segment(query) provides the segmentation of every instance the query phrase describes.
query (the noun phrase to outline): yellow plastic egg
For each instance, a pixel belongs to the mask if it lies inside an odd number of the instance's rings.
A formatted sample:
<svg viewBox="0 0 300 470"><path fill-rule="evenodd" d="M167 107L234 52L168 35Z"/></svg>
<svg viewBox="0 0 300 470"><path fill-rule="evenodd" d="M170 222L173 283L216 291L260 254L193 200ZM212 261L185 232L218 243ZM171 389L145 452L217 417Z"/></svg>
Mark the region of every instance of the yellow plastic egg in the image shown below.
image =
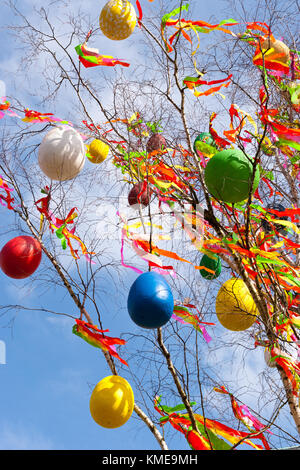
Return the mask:
<svg viewBox="0 0 300 470"><path fill-rule="evenodd" d="M99 20L100 28L103 34L107 37L112 40L122 40L128 38L132 33L136 25L137 19L135 10L132 4L127 0L111 0L106 3L101 12Z"/></svg>
<svg viewBox="0 0 300 470"><path fill-rule="evenodd" d="M270 49L274 49L274 51L269 57L270 59L274 55L280 54L281 56L276 58L277 61L282 63L285 65L287 65L290 58L290 52L289 48L286 44L279 40L272 41L268 38L264 40L262 44L262 48L263 52L265 52Z"/></svg>
<svg viewBox="0 0 300 470"><path fill-rule="evenodd" d="M122 377L113 375L106 377L99 382L95 387L90 398L90 412L92 417L96 423L105 428L117 428L125 424L132 415L134 404L134 395L130 384Z"/></svg>
<svg viewBox="0 0 300 470"><path fill-rule="evenodd" d="M216 312L218 319L222 325L224 327L229 330L236 331L242 331L251 327L256 320L259 313L252 297L244 281L240 279L232 278L224 283L217 294L216 303Z"/></svg>
<svg viewBox="0 0 300 470"><path fill-rule="evenodd" d="M87 156L89 160L93 163L98 164L102 162L106 159L109 152L109 146L102 141L98 139L94 139L91 143L88 148L88 154Z"/></svg>

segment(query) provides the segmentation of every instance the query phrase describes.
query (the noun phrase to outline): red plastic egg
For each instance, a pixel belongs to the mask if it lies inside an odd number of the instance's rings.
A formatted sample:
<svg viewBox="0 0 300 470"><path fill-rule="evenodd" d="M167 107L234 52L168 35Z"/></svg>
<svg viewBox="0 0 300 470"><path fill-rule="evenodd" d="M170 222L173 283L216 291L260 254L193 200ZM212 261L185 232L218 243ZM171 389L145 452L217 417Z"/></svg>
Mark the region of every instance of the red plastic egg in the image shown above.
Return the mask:
<svg viewBox="0 0 300 470"><path fill-rule="evenodd" d="M148 153L152 153L150 152L161 150L166 148L166 141L164 137L161 134L157 133L151 136L147 143L146 149Z"/></svg>
<svg viewBox="0 0 300 470"><path fill-rule="evenodd" d="M140 204L144 206L148 206L150 201L150 194L151 192L143 182L142 182L135 184L130 191L128 197L128 201L130 206L137 205L135 204Z"/></svg>
<svg viewBox="0 0 300 470"><path fill-rule="evenodd" d="M37 240L30 236L19 236L12 239L4 245L0 253L0 266L3 272L8 276L15 279L23 279L28 277L35 272L41 262L42 252L40 244Z"/></svg>

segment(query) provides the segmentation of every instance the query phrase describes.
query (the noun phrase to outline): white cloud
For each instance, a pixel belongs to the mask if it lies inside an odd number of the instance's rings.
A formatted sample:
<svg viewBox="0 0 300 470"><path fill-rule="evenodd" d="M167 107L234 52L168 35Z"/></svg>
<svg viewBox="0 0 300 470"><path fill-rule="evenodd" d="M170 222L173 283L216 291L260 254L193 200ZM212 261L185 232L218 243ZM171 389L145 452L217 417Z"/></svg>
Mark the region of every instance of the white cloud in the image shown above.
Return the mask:
<svg viewBox="0 0 300 470"><path fill-rule="evenodd" d="M29 427L28 424L24 425L20 423L4 423L0 429L0 450L52 450L55 448L53 442L47 437L42 435L39 430L34 429Z"/></svg>

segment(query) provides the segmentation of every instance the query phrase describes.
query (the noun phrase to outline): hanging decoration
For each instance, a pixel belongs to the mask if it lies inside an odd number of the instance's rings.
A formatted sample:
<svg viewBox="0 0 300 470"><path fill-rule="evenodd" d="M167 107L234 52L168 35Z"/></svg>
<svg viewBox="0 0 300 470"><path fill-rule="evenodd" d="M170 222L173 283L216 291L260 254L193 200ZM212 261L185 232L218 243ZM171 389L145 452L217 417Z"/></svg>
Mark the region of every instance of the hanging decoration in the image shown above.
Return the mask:
<svg viewBox="0 0 300 470"><path fill-rule="evenodd" d="M129 67L130 65L129 63L115 58L111 56L105 55L101 55L98 49L88 47L85 42L84 44L79 44L75 49L79 57L80 62L82 63L85 68L95 67L96 66L108 66L113 67L117 65L121 65L125 67Z"/></svg>
<svg viewBox="0 0 300 470"><path fill-rule="evenodd" d="M249 197L250 191L255 191L258 186L260 177L258 168L255 168L255 173L253 177L254 166L250 159L239 149L228 149L217 153L209 160L205 168L205 182L209 191L212 196L221 201L232 203L242 202Z"/></svg>
<svg viewBox="0 0 300 470"><path fill-rule="evenodd" d="M68 126L57 126L50 130L44 137L39 147L38 154L38 161L40 168L45 175L52 180L59 181L64 181L74 179L82 170L85 163L85 147L81 135L74 129Z"/></svg>
<svg viewBox="0 0 300 470"><path fill-rule="evenodd" d="M94 139L89 145L87 149L88 150L87 155L87 157L91 163L98 164L103 162L107 158L109 151L109 146L101 140L99 139Z"/></svg>
<svg viewBox="0 0 300 470"><path fill-rule="evenodd" d="M129 420L132 414L134 406L134 393L129 383L123 377L116 375L103 378L94 388L90 398L90 412L93 419L97 424L105 428L114 429L121 427Z"/></svg>
<svg viewBox="0 0 300 470"><path fill-rule="evenodd" d="M65 219L60 219L54 216L54 214L50 211L50 207L51 195L49 187L45 187L45 189L41 190L46 195L42 198L35 202L36 208L40 212L41 216L40 223L40 232L43 227L44 220L47 220L50 229L52 233L56 232L56 236L61 240L61 245L64 251L68 246L74 259L76 260L80 258L78 254L78 249L74 249L71 240L74 240L78 242L81 248L82 253L86 257L87 261L92 262L90 255L96 254L93 252L88 252L87 248L80 238L75 235L75 226L70 231L67 226L74 224L74 219L78 217L77 213L75 212L76 208L72 208Z"/></svg>
<svg viewBox="0 0 300 470"><path fill-rule="evenodd" d="M72 331L73 333L83 339L88 343L94 347L99 348L103 351L108 352L111 356L116 358L124 365L128 366L127 362L120 357L116 351L115 345L125 345L126 341L119 338L113 338L103 334L110 331L108 330L100 330L94 325L89 324L89 323L79 319L76 319L76 324L73 326Z"/></svg>
<svg viewBox="0 0 300 470"><path fill-rule="evenodd" d="M232 278L223 284L218 293L216 300L216 312L218 319L224 328L234 331L242 331L251 327L256 320L259 313L252 297L244 281L240 279Z"/></svg>
<svg viewBox="0 0 300 470"><path fill-rule="evenodd" d="M211 280L216 279L221 273L221 261L220 257L214 254L204 254L201 260L200 265L199 267L201 276L206 279Z"/></svg>
<svg viewBox="0 0 300 470"><path fill-rule="evenodd" d="M189 304L178 305L178 304L174 306L174 312L172 318L178 321L184 325L191 325L194 329L202 334L206 342L209 343L212 339L208 333L204 325L208 325L211 326L215 325L214 323L204 322L201 320L201 316L196 306L188 303Z"/></svg>
<svg viewBox="0 0 300 470"><path fill-rule="evenodd" d="M230 427L219 422L200 415L195 413L194 416L197 426L197 431L193 430L191 426L191 421L187 413L179 413L177 412L185 409L185 405L179 405L175 407L168 407L161 405L161 397L156 397L154 403L155 410L161 415L160 422L163 427L168 421L173 428L179 431L184 435L192 450L230 450L232 446L238 447L239 443L251 446L256 450L271 450L262 433L237 431ZM253 443L254 438L262 441L263 446Z"/></svg>
<svg viewBox="0 0 300 470"><path fill-rule="evenodd" d="M128 38L133 32L135 28L137 20L136 13L134 8L132 4L127 0L109 0L102 9L99 20L100 28L102 33L108 38L112 40L123 40Z"/></svg>
<svg viewBox="0 0 300 470"><path fill-rule="evenodd" d="M66 125L73 126L71 125L73 124L68 121L61 120L61 119L53 115L53 113L42 113L34 110L26 109L24 111L25 117L21 119L23 122L28 123L36 124L37 123L58 123L61 125Z"/></svg>
<svg viewBox="0 0 300 470"><path fill-rule="evenodd" d="M42 249L39 241L31 236L24 235L15 237L7 242L2 248L0 254L0 268L6 275L14 279L24 279L30 277L39 267L42 257Z"/></svg>
<svg viewBox="0 0 300 470"><path fill-rule="evenodd" d="M5 195L0 193L0 204L7 207L7 209L12 210L14 209L13 205L15 201L14 202L14 197L12 197L13 188L10 188L4 178L0 175L0 190L4 190Z"/></svg>
<svg viewBox="0 0 300 470"><path fill-rule="evenodd" d="M243 404L238 406L237 400L234 395L227 391L225 387L221 386L220 388L216 387L213 389L217 392L222 394L229 395L231 402L232 409L234 416L248 428L250 432L259 431L264 430L265 426L256 418L252 414L247 406ZM267 442L262 433L261 436L265 443L266 449L268 446ZM265 431L271 433L267 428Z"/></svg>
<svg viewBox="0 0 300 470"><path fill-rule="evenodd" d="M164 277L157 273L153 272L149 272L140 274L131 287L128 295L127 306L130 317L138 326L148 329L153 329L162 327L169 321L173 313L174 307L174 302L171 289Z"/></svg>

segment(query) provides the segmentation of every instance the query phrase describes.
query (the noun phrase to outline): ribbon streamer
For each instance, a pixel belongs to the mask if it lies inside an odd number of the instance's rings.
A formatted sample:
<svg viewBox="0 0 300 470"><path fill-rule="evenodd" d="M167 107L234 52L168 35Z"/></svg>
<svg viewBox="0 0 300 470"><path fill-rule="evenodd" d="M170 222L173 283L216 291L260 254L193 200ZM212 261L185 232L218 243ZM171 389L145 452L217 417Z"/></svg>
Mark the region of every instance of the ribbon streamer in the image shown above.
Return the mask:
<svg viewBox="0 0 300 470"><path fill-rule="evenodd" d="M172 408L161 406L161 397L156 397L154 403L154 409L162 416L161 420L161 426L168 422L177 430L181 432L185 437L190 446L194 450L230 450L232 445L237 445L241 442L252 447L256 450L271 450L262 433L248 433L236 430L217 421L209 419L198 414L194 414L198 430L194 431L191 427L191 422L188 414L178 414L176 411L185 407L183 405ZM252 439L259 439L263 442L263 447L252 442ZM230 445L222 439L226 439Z"/></svg>
<svg viewBox="0 0 300 470"><path fill-rule="evenodd" d="M114 58L111 56L103 55L99 54L99 50L94 48L88 48L85 43L77 45L75 49L79 57L80 62L87 68L98 66L112 66L121 65L129 68L130 64L119 59Z"/></svg>
<svg viewBox="0 0 300 470"><path fill-rule="evenodd" d="M62 248L65 249L68 245L74 259L79 259L78 250L75 250L72 245L71 240L72 239L76 240L80 245L82 252L88 261L93 262L88 255L96 254L88 251L85 245L80 238L75 235L75 227L71 230L67 229L67 225L73 224L74 219L79 215L75 212L76 208L72 208L65 219L60 219L54 216L52 212L49 209L50 202L51 198L50 192L48 187L41 191L47 195L35 202L37 209L41 215L40 229L42 229L44 218L48 221L51 231L56 233L57 237L62 240L61 241Z"/></svg>
<svg viewBox="0 0 300 470"><path fill-rule="evenodd" d="M1 175L0 176L0 188L4 191L6 195L0 194L0 203L1 205L5 205L4 203L6 203L6 206L9 210L13 210L14 209L12 204L14 203L14 199L11 194L13 190L13 188L10 188Z"/></svg>
<svg viewBox="0 0 300 470"><path fill-rule="evenodd" d="M120 357L116 351L115 345L125 345L126 341L119 338L115 338L104 335L105 332L109 332L109 330L99 330L97 327L86 322L78 319L76 319L76 324L73 326L72 331L74 334L80 337L93 346L99 348L103 351L108 352L112 356L119 360L124 365L128 366L127 362Z"/></svg>

